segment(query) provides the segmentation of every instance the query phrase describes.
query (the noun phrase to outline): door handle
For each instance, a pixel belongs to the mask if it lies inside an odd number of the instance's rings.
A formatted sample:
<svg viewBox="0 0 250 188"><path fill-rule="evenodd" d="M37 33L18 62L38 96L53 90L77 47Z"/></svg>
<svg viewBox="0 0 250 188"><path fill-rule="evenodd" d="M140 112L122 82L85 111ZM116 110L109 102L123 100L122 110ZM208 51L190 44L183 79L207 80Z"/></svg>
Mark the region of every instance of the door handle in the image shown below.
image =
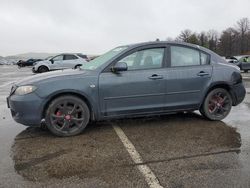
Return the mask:
<svg viewBox="0 0 250 188"><path fill-rule="evenodd" d="M148 78L154 80L160 79L163 79L163 76L161 75L154 74Z"/></svg>
<svg viewBox="0 0 250 188"><path fill-rule="evenodd" d="M198 76L202 77L200 76L205 76L209 75L209 73L202 71L201 71L196 75Z"/></svg>

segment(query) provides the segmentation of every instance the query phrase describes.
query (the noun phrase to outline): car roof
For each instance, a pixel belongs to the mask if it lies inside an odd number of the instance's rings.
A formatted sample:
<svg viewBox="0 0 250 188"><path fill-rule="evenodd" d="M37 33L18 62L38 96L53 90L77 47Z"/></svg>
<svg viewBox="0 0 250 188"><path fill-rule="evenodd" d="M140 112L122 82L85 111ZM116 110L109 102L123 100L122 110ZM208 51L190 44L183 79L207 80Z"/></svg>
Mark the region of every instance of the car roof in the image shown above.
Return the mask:
<svg viewBox="0 0 250 188"><path fill-rule="evenodd" d="M77 55L79 53L60 53L62 54L57 54L60 55Z"/></svg>
<svg viewBox="0 0 250 188"><path fill-rule="evenodd" d="M127 46L132 47L132 46L134 47L139 46L150 45L165 44L173 44L186 45L192 47L196 47L200 45L197 45L184 42L172 41L150 41L148 42L136 43L128 45L124 45Z"/></svg>
<svg viewBox="0 0 250 188"><path fill-rule="evenodd" d="M141 47L141 46L154 45L166 44L167 46L167 44L172 45L183 45L185 46L194 48L202 50L208 53L213 53L212 51L208 49L198 45L184 42L174 41L150 41L148 42L137 43L126 45L122 45L125 46L126 46L130 48Z"/></svg>
<svg viewBox="0 0 250 188"><path fill-rule="evenodd" d="M128 47L127 51L128 50L138 47L142 47L145 46L145 48L148 44L149 46L152 45L158 45L162 44L169 45L182 45L187 47L191 47L195 49L200 50L209 54L215 58L216 59L221 59L223 58L211 50L207 48L194 44L184 42L174 41L153 41L149 42L146 42L138 43L127 45L119 46L122 47Z"/></svg>
<svg viewBox="0 0 250 188"><path fill-rule="evenodd" d="M85 55L81 53L61 53L54 56L50 56L52 57L55 57L61 55L74 55L78 56L81 55Z"/></svg>

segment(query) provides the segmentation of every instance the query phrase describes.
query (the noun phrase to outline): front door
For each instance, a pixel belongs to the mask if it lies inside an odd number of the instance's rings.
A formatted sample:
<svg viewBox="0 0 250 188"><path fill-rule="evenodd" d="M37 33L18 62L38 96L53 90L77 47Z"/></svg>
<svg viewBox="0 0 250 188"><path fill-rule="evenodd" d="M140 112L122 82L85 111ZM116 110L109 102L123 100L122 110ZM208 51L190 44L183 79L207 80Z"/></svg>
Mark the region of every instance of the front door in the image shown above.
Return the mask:
<svg viewBox="0 0 250 188"><path fill-rule="evenodd" d="M100 105L101 111L103 116L116 116L132 114L145 114L145 113L162 111L164 105L166 86L165 88L166 69L163 67L165 59L164 55L165 53L165 47L159 48L141 49L137 51L132 52L120 60L118 62L125 62L128 66L128 70L116 73L109 71L101 73L99 79L99 93Z"/></svg>
<svg viewBox="0 0 250 188"><path fill-rule="evenodd" d="M60 55L56 56L53 58L52 59L51 69L54 70L58 69L62 69L63 67L63 60L64 56L63 55Z"/></svg>

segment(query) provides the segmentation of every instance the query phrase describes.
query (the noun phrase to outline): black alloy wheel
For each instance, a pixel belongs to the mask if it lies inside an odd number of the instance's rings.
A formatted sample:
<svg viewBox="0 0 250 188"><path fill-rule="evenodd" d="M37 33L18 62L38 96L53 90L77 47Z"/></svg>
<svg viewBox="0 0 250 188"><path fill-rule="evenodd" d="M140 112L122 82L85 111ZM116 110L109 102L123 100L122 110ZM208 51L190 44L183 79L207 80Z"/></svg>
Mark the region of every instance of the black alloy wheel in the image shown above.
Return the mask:
<svg viewBox="0 0 250 188"><path fill-rule="evenodd" d="M200 110L201 114L211 120L221 120L225 118L229 113L231 111L232 103L232 99L230 93L226 90L222 88L218 88L211 91L210 92L206 97L206 98Z"/></svg>
<svg viewBox="0 0 250 188"><path fill-rule="evenodd" d="M38 68L38 72L41 73L48 72L50 70L45 66L41 66Z"/></svg>
<svg viewBox="0 0 250 188"><path fill-rule="evenodd" d="M65 96L62 96L57 98L51 102L47 110L45 119L48 129L53 133L58 136L71 136L76 135L80 133L84 130L87 125L89 121L90 115L89 109L85 102L79 98L75 96L69 95Z"/></svg>

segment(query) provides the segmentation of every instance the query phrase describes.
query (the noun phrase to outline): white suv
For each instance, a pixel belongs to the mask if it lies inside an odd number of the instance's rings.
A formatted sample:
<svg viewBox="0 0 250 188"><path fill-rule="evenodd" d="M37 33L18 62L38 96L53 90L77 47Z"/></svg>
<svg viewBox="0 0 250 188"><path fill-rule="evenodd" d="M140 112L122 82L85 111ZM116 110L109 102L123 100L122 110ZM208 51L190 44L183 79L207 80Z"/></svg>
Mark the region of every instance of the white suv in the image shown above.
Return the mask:
<svg viewBox="0 0 250 188"><path fill-rule="evenodd" d="M49 71L54 70L64 69L71 68L78 68L76 67L83 65L81 64L87 63L87 57L86 55L78 54L60 54L53 57L48 58L42 61L37 62L33 67L32 70L35 73L40 73Z"/></svg>

